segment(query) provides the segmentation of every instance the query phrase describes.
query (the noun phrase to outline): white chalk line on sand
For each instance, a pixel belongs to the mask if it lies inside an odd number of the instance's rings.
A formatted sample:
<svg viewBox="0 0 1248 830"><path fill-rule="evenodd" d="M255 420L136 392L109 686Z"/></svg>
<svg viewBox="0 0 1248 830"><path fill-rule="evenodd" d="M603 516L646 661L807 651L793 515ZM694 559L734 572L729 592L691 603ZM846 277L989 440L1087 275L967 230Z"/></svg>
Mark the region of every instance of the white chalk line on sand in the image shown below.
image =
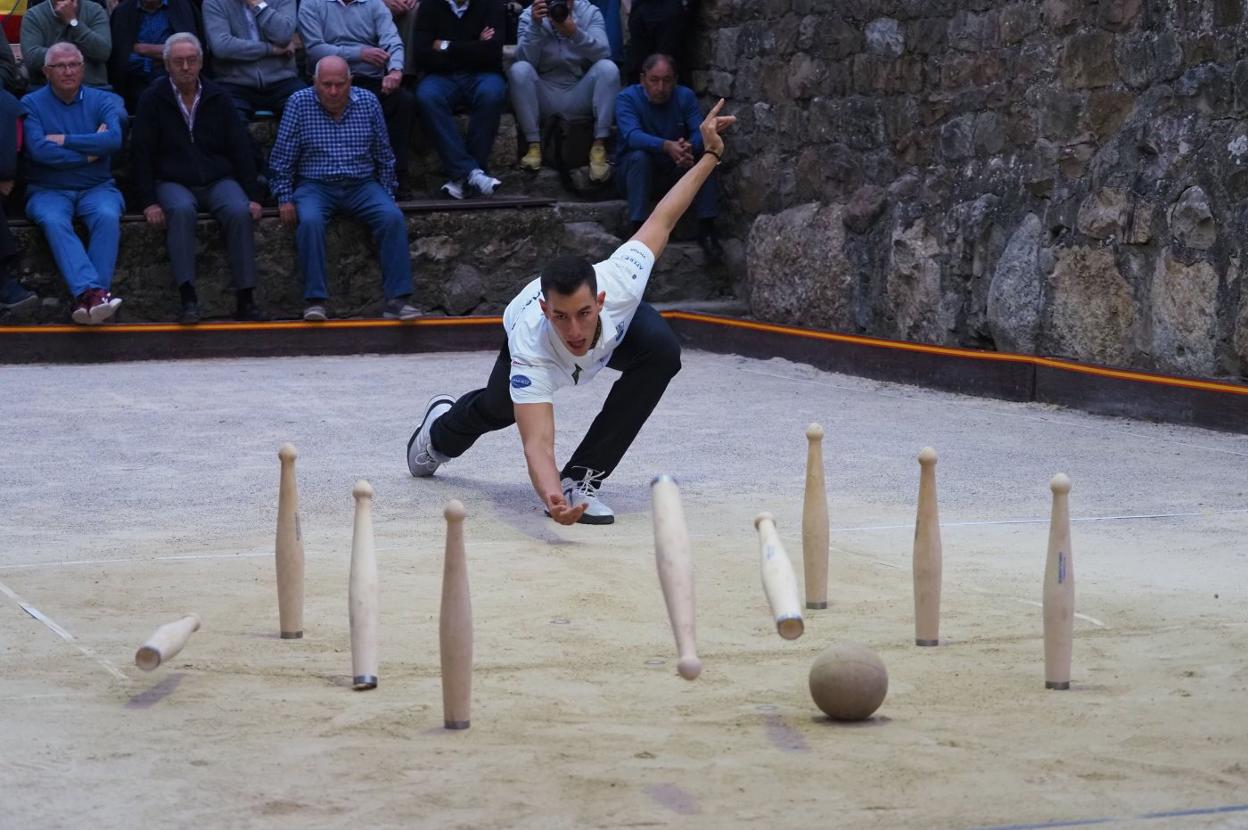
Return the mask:
<svg viewBox="0 0 1248 830"><path fill-rule="evenodd" d="M0 582L0 592L8 596L31 617L38 621L66 642L73 646L83 654L91 659L116 678L126 682L130 679L116 667L90 649L84 646L69 632L55 621L40 611L2 582Z"/></svg>

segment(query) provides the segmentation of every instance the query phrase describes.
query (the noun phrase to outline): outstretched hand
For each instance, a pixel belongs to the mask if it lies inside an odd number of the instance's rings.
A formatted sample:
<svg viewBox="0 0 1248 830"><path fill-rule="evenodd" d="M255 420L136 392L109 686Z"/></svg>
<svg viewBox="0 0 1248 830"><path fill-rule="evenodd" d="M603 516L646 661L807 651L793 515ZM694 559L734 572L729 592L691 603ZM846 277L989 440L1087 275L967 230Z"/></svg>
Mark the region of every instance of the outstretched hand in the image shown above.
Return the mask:
<svg viewBox="0 0 1248 830"><path fill-rule="evenodd" d="M588 506L588 502L575 507L568 506L561 493L553 493L547 496L547 511L552 519L561 524L568 525L576 523L584 513Z"/></svg>
<svg viewBox="0 0 1248 830"><path fill-rule="evenodd" d="M724 106L725 100L721 98L711 109L700 126L704 149L722 155L724 147L724 141L720 134L737 121L735 116L719 116L720 112Z"/></svg>

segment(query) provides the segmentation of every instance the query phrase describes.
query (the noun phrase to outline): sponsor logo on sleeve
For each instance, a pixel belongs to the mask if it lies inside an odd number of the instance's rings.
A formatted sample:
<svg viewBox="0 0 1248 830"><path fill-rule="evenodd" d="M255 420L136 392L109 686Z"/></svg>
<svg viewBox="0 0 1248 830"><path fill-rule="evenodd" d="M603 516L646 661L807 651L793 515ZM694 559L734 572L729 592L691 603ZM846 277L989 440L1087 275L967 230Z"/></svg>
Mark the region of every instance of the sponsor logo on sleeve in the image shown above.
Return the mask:
<svg viewBox="0 0 1248 830"><path fill-rule="evenodd" d="M512 375L510 382L512 387L519 389L529 387L532 383L530 378L522 374Z"/></svg>

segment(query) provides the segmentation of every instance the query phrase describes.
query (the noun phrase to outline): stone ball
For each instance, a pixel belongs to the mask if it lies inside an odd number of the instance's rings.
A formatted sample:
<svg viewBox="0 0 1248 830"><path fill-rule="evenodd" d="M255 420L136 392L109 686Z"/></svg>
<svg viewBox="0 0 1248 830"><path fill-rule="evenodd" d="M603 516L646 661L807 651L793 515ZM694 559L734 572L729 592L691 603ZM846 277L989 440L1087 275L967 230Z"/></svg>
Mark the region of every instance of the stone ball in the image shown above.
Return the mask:
<svg viewBox="0 0 1248 830"><path fill-rule="evenodd" d="M886 696L888 685L887 670L877 654L864 645L852 642L836 643L824 650L812 664L809 676L810 691L815 704L832 720L853 721L866 719L876 711Z"/></svg>

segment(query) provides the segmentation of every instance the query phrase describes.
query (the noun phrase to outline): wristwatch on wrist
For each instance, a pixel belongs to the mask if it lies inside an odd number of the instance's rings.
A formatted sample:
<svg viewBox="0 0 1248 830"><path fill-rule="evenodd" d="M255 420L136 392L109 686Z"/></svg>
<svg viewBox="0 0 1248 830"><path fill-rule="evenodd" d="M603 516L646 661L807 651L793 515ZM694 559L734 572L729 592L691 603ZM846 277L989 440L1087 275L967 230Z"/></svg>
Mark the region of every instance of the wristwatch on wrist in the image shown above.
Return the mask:
<svg viewBox="0 0 1248 830"><path fill-rule="evenodd" d="M255 11L258 13L269 7L268 4L263 0L262 0L254 6Z"/></svg>
<svg viewBox="0 0 1248 830"><path fill-rule="evenodd" d="M78 18L74 18L69 21L68 25L73 28L78 27L79 23Z"/></svg>

